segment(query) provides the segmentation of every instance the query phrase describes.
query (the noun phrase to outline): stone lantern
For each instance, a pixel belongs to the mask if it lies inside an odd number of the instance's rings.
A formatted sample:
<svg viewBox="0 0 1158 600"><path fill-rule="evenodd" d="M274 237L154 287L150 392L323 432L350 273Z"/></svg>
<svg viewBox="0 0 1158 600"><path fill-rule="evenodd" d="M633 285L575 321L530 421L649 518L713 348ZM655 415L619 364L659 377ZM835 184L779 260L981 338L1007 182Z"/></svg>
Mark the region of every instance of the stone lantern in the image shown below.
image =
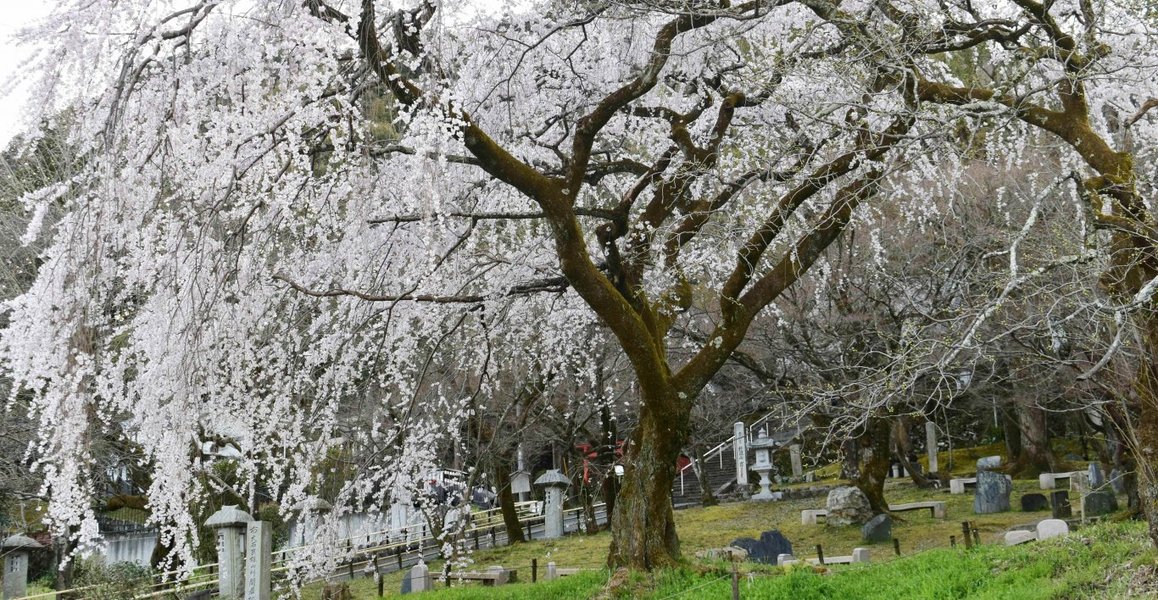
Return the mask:
<svg viewBox="0 0 1158 600"><path fill-rule="evenodd" d="M313 541L315 534L316 522L323 515L333 509L329 502L315 496L312 496L292 506L291 510L295 515L293 520L290 524L289 539L291 545L303 546Z"/></svg>
<svg viewBox="0 0 1158 600"><path fill-rule="evenodd" d="M545 539L551 539L562 537L564 530L563 505L566 491L571 484L571 480L556 469L551 469L540 476L534 483L545 488L544 516L545 520Z"/></svg>
<svg viewBox="0 0 1158 600"><path fill-rule="evenodd" d="M4 555L3 576L3 592L2 599L7 600L27 596L27 575L30 551L44 549L44 546L29 537L21 535L13 535L0 542L0 555Z"/></svg>
<svg viewBox="0 0 1158 600"><path fill-rule="evenodd" d="M751 468L760 475L760 491L751 497L751 501L763 501L779 499L781 494L771 492L770 487L771 482L769 474L774 468L771 461L771 449L777 446L776 442L768 437L765 430L761 429L758 433L757 437L750 442L749 447L755 451L755 462Z"/></svg>
<svg viewBox="0 0 1158 600"><path fill-rule="evenodd" d="M238 600L243 598L245 592L244 583L244 533L253 519L247 512L241 510L235 505L227 505L209 517L204 526L217 530L217 549L219 569L219 583L218 590L220 598Z"/></svg>

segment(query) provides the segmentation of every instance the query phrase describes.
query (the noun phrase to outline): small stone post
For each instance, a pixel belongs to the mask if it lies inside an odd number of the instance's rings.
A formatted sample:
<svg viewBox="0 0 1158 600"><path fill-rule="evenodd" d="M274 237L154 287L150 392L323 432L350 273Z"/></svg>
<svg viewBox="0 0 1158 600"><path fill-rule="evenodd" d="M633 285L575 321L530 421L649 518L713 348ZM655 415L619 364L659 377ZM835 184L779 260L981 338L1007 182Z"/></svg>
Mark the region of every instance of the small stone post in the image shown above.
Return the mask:
<svg viewBox="0 0 1158 600"><path fill-rule="evenodd" d="M245 600L271 600L271 592L272 528L271 523L260 521L248 523L246 537L247 548L246 557L245 592Z"/></svg>
<svg viewBox="0 0 1158 600"><path fill-rule="evenodd" d="M735 422L734 427L733 450L735 460L736 472L736 487L745 493L749 484L748 473L746 434L746 425L742 422Z"/></svg>
<svg viewBox="0 0 1158 600"><path fill-rule="evenodd" d="M544 526L545 530L544 539L552 539L562 537L564 533L564 521L563 504L566 491L572 481L555 468L543 474L535 481L535 485L545 487L544 513L545 521Z"/></svg>
<svg viewBox="0 0 1158 600"><path fill-rule="evenodd" d="M547 570L546 574L545 581L553 581L558 578L557 569L556 563L552 561L547 563Z"/></svg>
<svg viewBox="0 0 1158 600"><path fill-rule="evenodd" d="M938 450L936 424L930 420L925 422L926 440L929 466L928 470L930 474L939 472L937 453Z"/></svg>
<svg viewBox="0 0 1158 600"><path fill-rule="evenodd" d="M0 542L0 555L4 555L2 599L7 600L27 596L27 575L30 551L45 548L40 544L31 538L21 535L13 535Z"/></svg>
<svg viewBox="0 0 1158 600"><path fill-rule="evenodd" d="M793 444L789 446L792 472L793 478L801 478L803 475L802 465L801 444Z"/></svg>
<svg viewBox="0 0 1158 600"><path fill-rule="evenodd" d="M206 521L205 526L217 530L217 549L219 568L219 577L218 592L221 599L239 600L245 597L243 533L253 520L251 516L234 505L229 505L221 508Z"/></svg>

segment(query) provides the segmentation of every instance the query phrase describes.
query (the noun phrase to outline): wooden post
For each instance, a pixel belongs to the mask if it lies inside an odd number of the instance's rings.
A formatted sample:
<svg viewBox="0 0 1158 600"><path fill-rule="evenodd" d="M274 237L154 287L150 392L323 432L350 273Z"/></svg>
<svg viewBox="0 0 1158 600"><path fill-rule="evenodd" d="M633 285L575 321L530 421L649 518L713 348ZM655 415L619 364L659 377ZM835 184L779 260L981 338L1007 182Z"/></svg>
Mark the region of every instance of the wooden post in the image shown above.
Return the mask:
<svg viewBox="0 0 1158 600"><path fill-rule="evenodd" d="M825 565L822 545L817 544L816 547L818 559L820 565Z"/></svg>
<svg viewBox="0 0 1158 600"><path fill-rule="evenodd" d="M384 596L384 580L379 567L378 556L377 552L373 557L373 567L378 590L378 597L380 598Z"/></svg>
<svg viewBox="0 0 1158 600"><path fill-rule="evenodd" d="M739 583L739 576L737 568L737 564L734 559L732 562L732 576L731 580L732 586L732 600L740 600Z"/></svg>
<svg viewBox="0 0 1158 600"><path fill-rule="evenodd" d="M478 529L473 530L474 544L474 548L476 551L480 549L479 540L479 536Z"/></svg>
<svg viewBox="0 0 1158 600"><path fill-rule="evenodd" d="M951 535L950 537L951 547L955 548L956 546L956 539L955 535Z"/></svg>
<svg viewBox="0 0 1158 600"><path fill-rule="evenodd" d="M897 538L893 538L893 543L894 551L896 556L900 556L901 555L899 539Z"/></svg>
<svg viewBox="0 0 1158 600"><path fill-rule="evenodd" d="M398 549L396 556L397 558L397 567L400 572L403 568L403 559L402 557L404 548L400 546Z"/></svg>
<svg viewBox="0 0 1158 600"><path fill-rule="evenodd" d="M964 542L967 550L972 548L971 529L968 521L966 521L961 524Z"/></svg>
<svg viewBox="0 0 1158 600"><path fill-rule="evenodd" d="M495 528L493 525L490 529L491 547L495 547L497 545L496 542L496 533Z"/></svg>
<svg viewBox="0 0 1158 600"><path fill-rule="evenodd" d="M981 544L979 536L979 530L976 528L972 528L972 533L973 537L974 545L980 546Z"/></svg>
<svg viewBox="0 0 1158 600"><path fill-rule="evenodd" d="M532 558L531 563L531 583L537 583L537 558Z"/></svg>

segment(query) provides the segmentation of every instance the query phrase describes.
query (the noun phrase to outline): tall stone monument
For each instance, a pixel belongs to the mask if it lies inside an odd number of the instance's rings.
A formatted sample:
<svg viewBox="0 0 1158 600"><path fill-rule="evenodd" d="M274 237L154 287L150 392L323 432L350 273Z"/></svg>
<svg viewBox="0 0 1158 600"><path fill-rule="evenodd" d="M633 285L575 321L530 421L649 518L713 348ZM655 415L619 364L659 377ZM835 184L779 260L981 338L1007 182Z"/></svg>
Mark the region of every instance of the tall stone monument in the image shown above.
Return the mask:
<svg viewBox="0 0 1158 600"><path fill-rule="evenodd" d="M255 521L248 524L246 535L247 550L246 555L245 592L245 600L271 600L272 526L271 522Z"/></svg>
<svg viewBox="0 0 1158 600"><path fill-rule="evenodd" d="M733 452L735 461L736 475L736 487L746 494L749 484L748 475L747 452L746 427L743 422L734 422Z"/></svg>
<svg viewBox="0 0 1158 600"><path fill-rule="evenodd" d="M564 533L563 507L566 491L571 484L571 480L556 469L547 471L535 481L535 485L545 487L544 517L545 539L551 539L562 537Z"/></svg>
<svg viewBox="0 0 1158 600"><path fill-rule="evenodd" d="M792 444L789 448L792 473L792 477L798 479L803 476L802 464L801 445L799 444Z"/></svg>
<svg viewBox="0 0 1158 600"><path fill-rule="evenodd" d="M251 515L241 510L235 505L227 505L209 517L204 525L217 531L217 549L219 568L219 579L218 592L221 599L239 600L245 597L244 572L244 549L242 545L242 534L253 521Z"/></svg>

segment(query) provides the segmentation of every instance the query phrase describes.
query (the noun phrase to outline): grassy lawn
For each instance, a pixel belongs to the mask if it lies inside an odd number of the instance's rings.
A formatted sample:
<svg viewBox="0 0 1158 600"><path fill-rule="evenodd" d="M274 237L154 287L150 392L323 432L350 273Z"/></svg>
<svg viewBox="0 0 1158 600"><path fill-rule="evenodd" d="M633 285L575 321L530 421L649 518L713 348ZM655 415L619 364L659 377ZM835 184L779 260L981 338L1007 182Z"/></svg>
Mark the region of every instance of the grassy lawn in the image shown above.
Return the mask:
<svg viewBox="0 0 1158 600"><path fill-rule="evenodd" d="M824 497L764 503L743 502L677 511L676 516L686 567L639 578L629 586L633 595L661 598L692 588L687 597L726 597L730 592L730 565L693 559L697 550L725 546L738 537L758 537L763 530L778 529L792 542L797 558L815 557L817 544L822 544L826 556L848 555L854 547L870 547L873 566L834 567L831 576L814 575L809 568L784 573L783 569L751 563L741 563L743 598L1030 598L1085 597L1084 589L1093 594L1114 568L1155 562L1141 524L1107 525L1087 528L1065 540L1008 548L1001 546L1005 532L1015 525L1030 524L1050 516L1048 511L1024 513L1017 510L1021 494L1040 491L1035 480L1016 480L1011 498L1015 511L989 515L972 514L972 494L957 495L917 489L905 480L889 481L885 496L893 503L935 499L947 502L948 519L934 520L926 511L902 513L893 526L893 535L901 541L902 557L895 556L891 543L867 544L861 541L859 528L800 524L800 509L823 507ZM603 567L610 538L606 532L591 536L574 535L547 543L542 541L478 552L471 557L475 569L495 565L518 569L521 584L494 589L454 581L449 591L437 582L435 598L585 598L600 595L610 577ZM551 583L529 584L531 559L537 559L541 578L549 560L560 566L588 569L583 575ZM984 547L967 553L962 546L950 550L950 536L961 537L961 522L969 519L978 530ZM368 578L350 583L355 600L377 598L375 583ZM385 576L386 597L399 595L402 573ZM302 593L307 600L320 599L320 586L311 586ZM1125 584L1114 577L1108 589ZM434 562L431 573L439 573L443 565Z"/></svg>

